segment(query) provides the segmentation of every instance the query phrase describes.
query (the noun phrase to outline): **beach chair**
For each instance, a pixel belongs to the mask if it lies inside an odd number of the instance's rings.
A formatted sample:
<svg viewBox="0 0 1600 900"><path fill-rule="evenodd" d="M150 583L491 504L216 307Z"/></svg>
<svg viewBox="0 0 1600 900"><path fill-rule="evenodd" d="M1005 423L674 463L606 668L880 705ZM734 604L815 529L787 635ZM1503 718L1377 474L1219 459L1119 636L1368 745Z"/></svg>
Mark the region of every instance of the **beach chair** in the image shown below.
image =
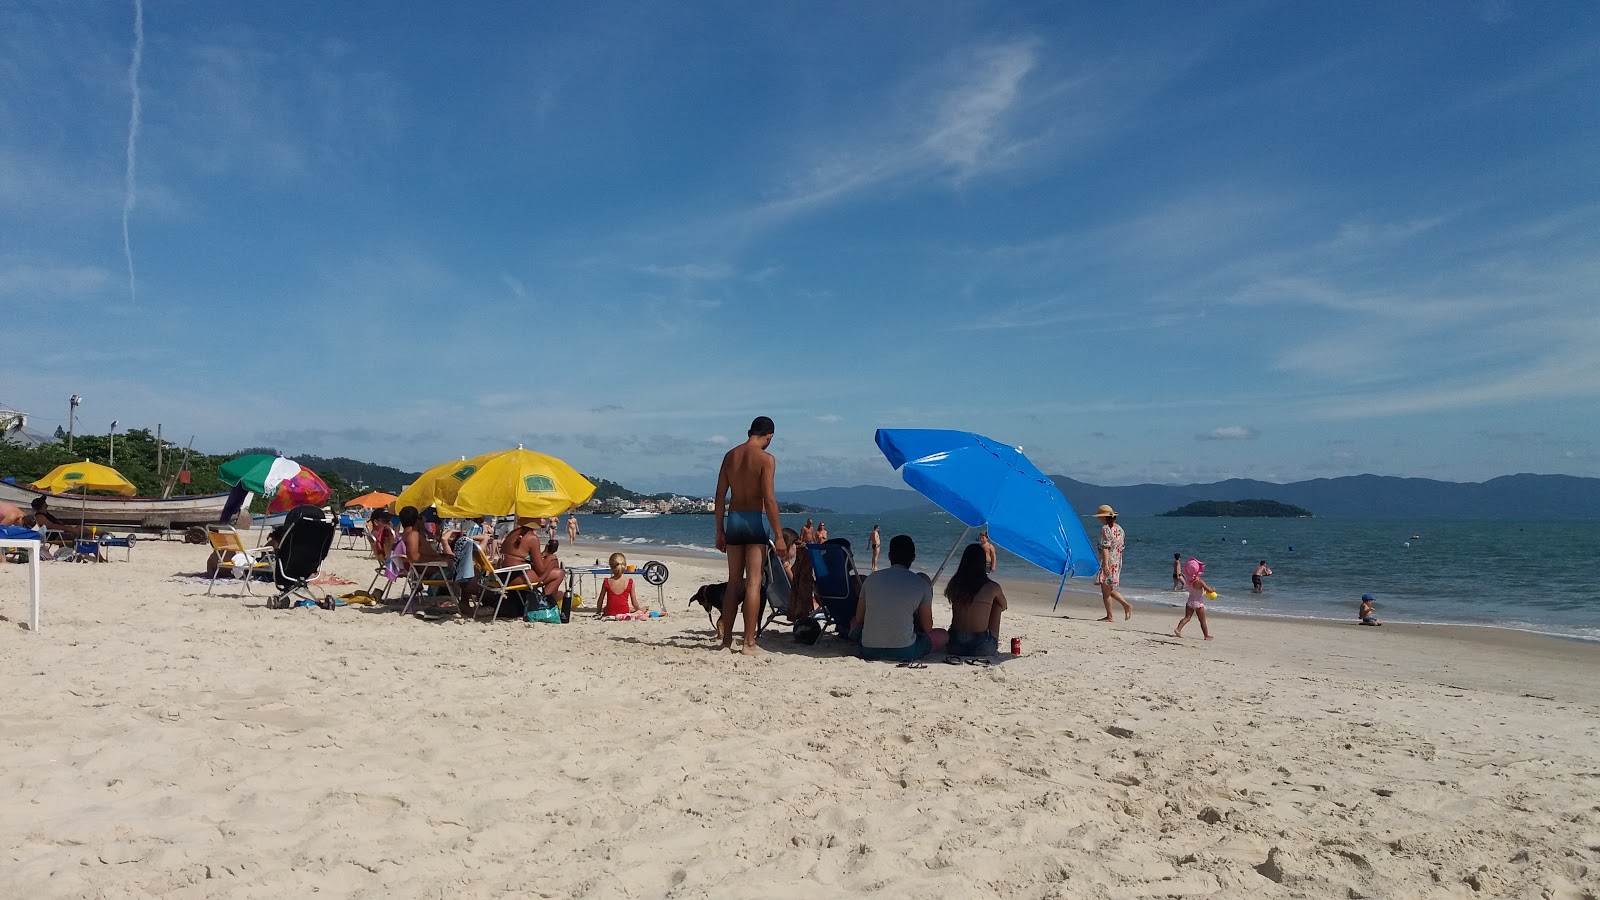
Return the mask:
<svg viewBox="0 0 1600 900"><path fill-rule="evenodd" d="M381 553L375 540L369 537L369 544L378 563L374 577L367 590L368 594L375 597L380 603L386 602L387 591L396 581L404 579L407 566L405 555L405 544L398 537L390 545L387 554ZM381 578L385 582L379 594L371 594Z"/></svg>
<svg viewBox="0 0 1600 900"><path fill-rule="evenodd" d="M854 618L859 599L859 578L848 541L842 537L819 543L805 545L814 567L816 596L820 610L825 613L827 621L839 635L846 636Z"/></svg>
<svg viewBox="0 0 1600 900"><path fill-rule="evenodd" d="M270 548L258 548L253 551L247 550L240 535L233 526L219 525L207 525L206 530L207 542L219 557L219 563L208 584L207 595L211 595L219 575L225 567L239 568L233 562L241 558L248 561L244 566L240 579L246 593L253 594L251 583L256 573L269 573L272 568Z"/></svg>
<svg viewBox="0 0 1600 900"><path fill-rule="evenodd" d="M495 605L490 621L497 620L505 600L513 593L525 598L531 594L533 587L530 583L532 566L526 563L498 568L492 567L482 547L473 542L472 552L480 583L478 603L473 615L475 621L487 605L489 597L495 597ZM516 577L519 573L523 575L523 581L517 581Z"/></svg>
<svg viewBox="0 0 1600 900"><path fill-rule="evenodd" d="M340 549L354 549L368 536L364 520L358 520L348 514L340 514L338 520Z"/></svg>
<svg viewBox="0 0 1600 900"><path fill-rule="evenodd" d="M767 557L763 567L761 596L764 609L757 633L761 634L771 625L776 624L786 627L792 627L797 622L789 616L789 607L792 584L783 566L782 560L775 549L769 547Z"/></svg>
<svg viewBox="0 0 1600 900"><path fill-rule="evenodd" d="M130 533L121 538L109 535L99 538L102 556L108 548L125 548L125 561L131 561L131 551L137 541L136 534Z"/></svg>
<svg viewBox="0 0 1600 900"><path fill-rule="evenodd" d="M318 603L318 599L310 592L309 583L317 574L332 547L336 530L333 524L320 519L304 518L287 525L276 552L273 567L274 582L279 592L268 601L268 607L286 609L294 605L296 597Z"/></svg>
<svg viewBox="0 0 1600 900"><path fill-rule="evenodd" d="M455 602L460 603L460 595L453 571L454 563L447 560L413 564L403 558L404 540L397 540L396 545L401 549L401 561L404 565L404 573L406 580L405 602L402 608L402 615L408 615L412 613L417 602L429 590L442 587Z"/></svg>

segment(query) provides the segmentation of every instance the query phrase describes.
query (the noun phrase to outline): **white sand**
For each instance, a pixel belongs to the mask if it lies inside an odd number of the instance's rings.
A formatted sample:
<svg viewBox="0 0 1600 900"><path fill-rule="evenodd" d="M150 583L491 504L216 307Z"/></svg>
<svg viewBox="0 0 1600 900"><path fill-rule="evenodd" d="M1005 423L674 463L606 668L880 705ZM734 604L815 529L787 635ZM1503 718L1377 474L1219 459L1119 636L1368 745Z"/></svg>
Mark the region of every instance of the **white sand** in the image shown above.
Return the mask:
<svg viewBox="0 0 1600 900"><path fill-rule="evenodd" d="M47 564L44 631L26 633L26 567L0 566L0 674L9 690L0 718L0 897L834 897L876 892L885 897L1600 897L1600 728L1594 689L1600 650L1484 630L1328 627L1216 617L1214 643L1168 637L1176 612L1142 607L1130 624L1093 624L1099 602L1071 599L1068 620L1016 611L1007 622L1028 653L991 669L938 664L916 671L846 658L834 638L808 649L775 635L758 661L715 652L703 613L682 608L694 587L717 576L716 561L673 560L666 621L602 623L581 614L571 625L429 623L360 609L277 611L167 578L203 563L204 548L145 542L129 564ZM328 569L366 585L372 565L353 552L336 552ZM569 558L601 554L584 543Z"/></svg>

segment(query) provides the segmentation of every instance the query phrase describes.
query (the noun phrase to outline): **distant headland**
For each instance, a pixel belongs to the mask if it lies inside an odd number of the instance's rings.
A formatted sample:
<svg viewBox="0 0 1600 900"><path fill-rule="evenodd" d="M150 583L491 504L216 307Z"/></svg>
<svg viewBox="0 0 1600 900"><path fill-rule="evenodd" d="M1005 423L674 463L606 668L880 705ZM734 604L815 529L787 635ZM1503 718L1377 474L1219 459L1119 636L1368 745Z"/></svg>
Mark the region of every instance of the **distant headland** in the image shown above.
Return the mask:
<svg viewBox="0 0 1600 900"><path fill-rule="evenodd" d="M1247 499L1235 501L1197 501L1161 514L1167 517L1253 517L1308 518L1314 516L1310 511L1301 507L1267 499Z"/></svg>

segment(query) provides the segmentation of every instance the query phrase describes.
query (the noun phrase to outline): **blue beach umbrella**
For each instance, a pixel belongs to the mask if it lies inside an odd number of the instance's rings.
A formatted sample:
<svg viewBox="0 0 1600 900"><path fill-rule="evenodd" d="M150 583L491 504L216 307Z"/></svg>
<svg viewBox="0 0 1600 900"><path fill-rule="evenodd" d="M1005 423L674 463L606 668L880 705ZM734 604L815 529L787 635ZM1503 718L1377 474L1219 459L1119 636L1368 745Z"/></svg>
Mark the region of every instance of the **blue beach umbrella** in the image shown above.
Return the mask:
<svg viewBox="0 0 1600 900"><path fill-rule="evenodd" d="M991 540L1016 555L1062 578L1056 602L1068 576L1090 576L1100 570L1096 555L1077 514L1052 481L1017 448L975 433L930 429L878 429L874 441L894 468L900 469L906 483L970 527L987 526Z"/></svg>

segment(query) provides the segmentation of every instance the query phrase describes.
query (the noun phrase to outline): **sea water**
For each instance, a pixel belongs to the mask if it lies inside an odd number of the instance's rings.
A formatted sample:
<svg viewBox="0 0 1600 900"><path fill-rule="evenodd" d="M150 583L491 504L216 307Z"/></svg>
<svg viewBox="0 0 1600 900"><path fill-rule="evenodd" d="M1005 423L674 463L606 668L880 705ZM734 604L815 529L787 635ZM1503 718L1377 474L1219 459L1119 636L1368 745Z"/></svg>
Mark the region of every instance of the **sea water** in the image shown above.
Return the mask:
<svg viewBox="0 0 1600 900"><path fill-rule="evenodd" d="M1146 517L1120 519L1126 534L1122 593L1134 602L1180 606L1184 595L1170 591L1173 553L1205 561L1207 581L1221 595L1207 609L1280 617L1354 621L1360 596L1371 592L1378 600L1378 616L1386 621L1491 626L1600 642L1600 522L1363 521L1322 519L1199 518ZM862 569L868 564L867 537L874 524L880 525L885 566L889 537L905 532L917 541L919 570L934 572L966 527L945 513L906 516L826 516L830 536L850 539ZM639 544L637 564L648 559L651 546L694 554L714 554L714 523L709 515L666 515L647 519L579 516L585 537ZM1001 549L996 578L1056 583L1058 579ZM1251 594L1251 574L1263 558L1272 570L1261 595ZM783 523L798 530L808 515L783 515ZM1094 591L1089 579L1072 579L1070 587ZM944 572L947 576L959 560L959 548ZM564 556L582 557L582 544ZM1086 520L1092 538L1098 527Z"/></svg>

